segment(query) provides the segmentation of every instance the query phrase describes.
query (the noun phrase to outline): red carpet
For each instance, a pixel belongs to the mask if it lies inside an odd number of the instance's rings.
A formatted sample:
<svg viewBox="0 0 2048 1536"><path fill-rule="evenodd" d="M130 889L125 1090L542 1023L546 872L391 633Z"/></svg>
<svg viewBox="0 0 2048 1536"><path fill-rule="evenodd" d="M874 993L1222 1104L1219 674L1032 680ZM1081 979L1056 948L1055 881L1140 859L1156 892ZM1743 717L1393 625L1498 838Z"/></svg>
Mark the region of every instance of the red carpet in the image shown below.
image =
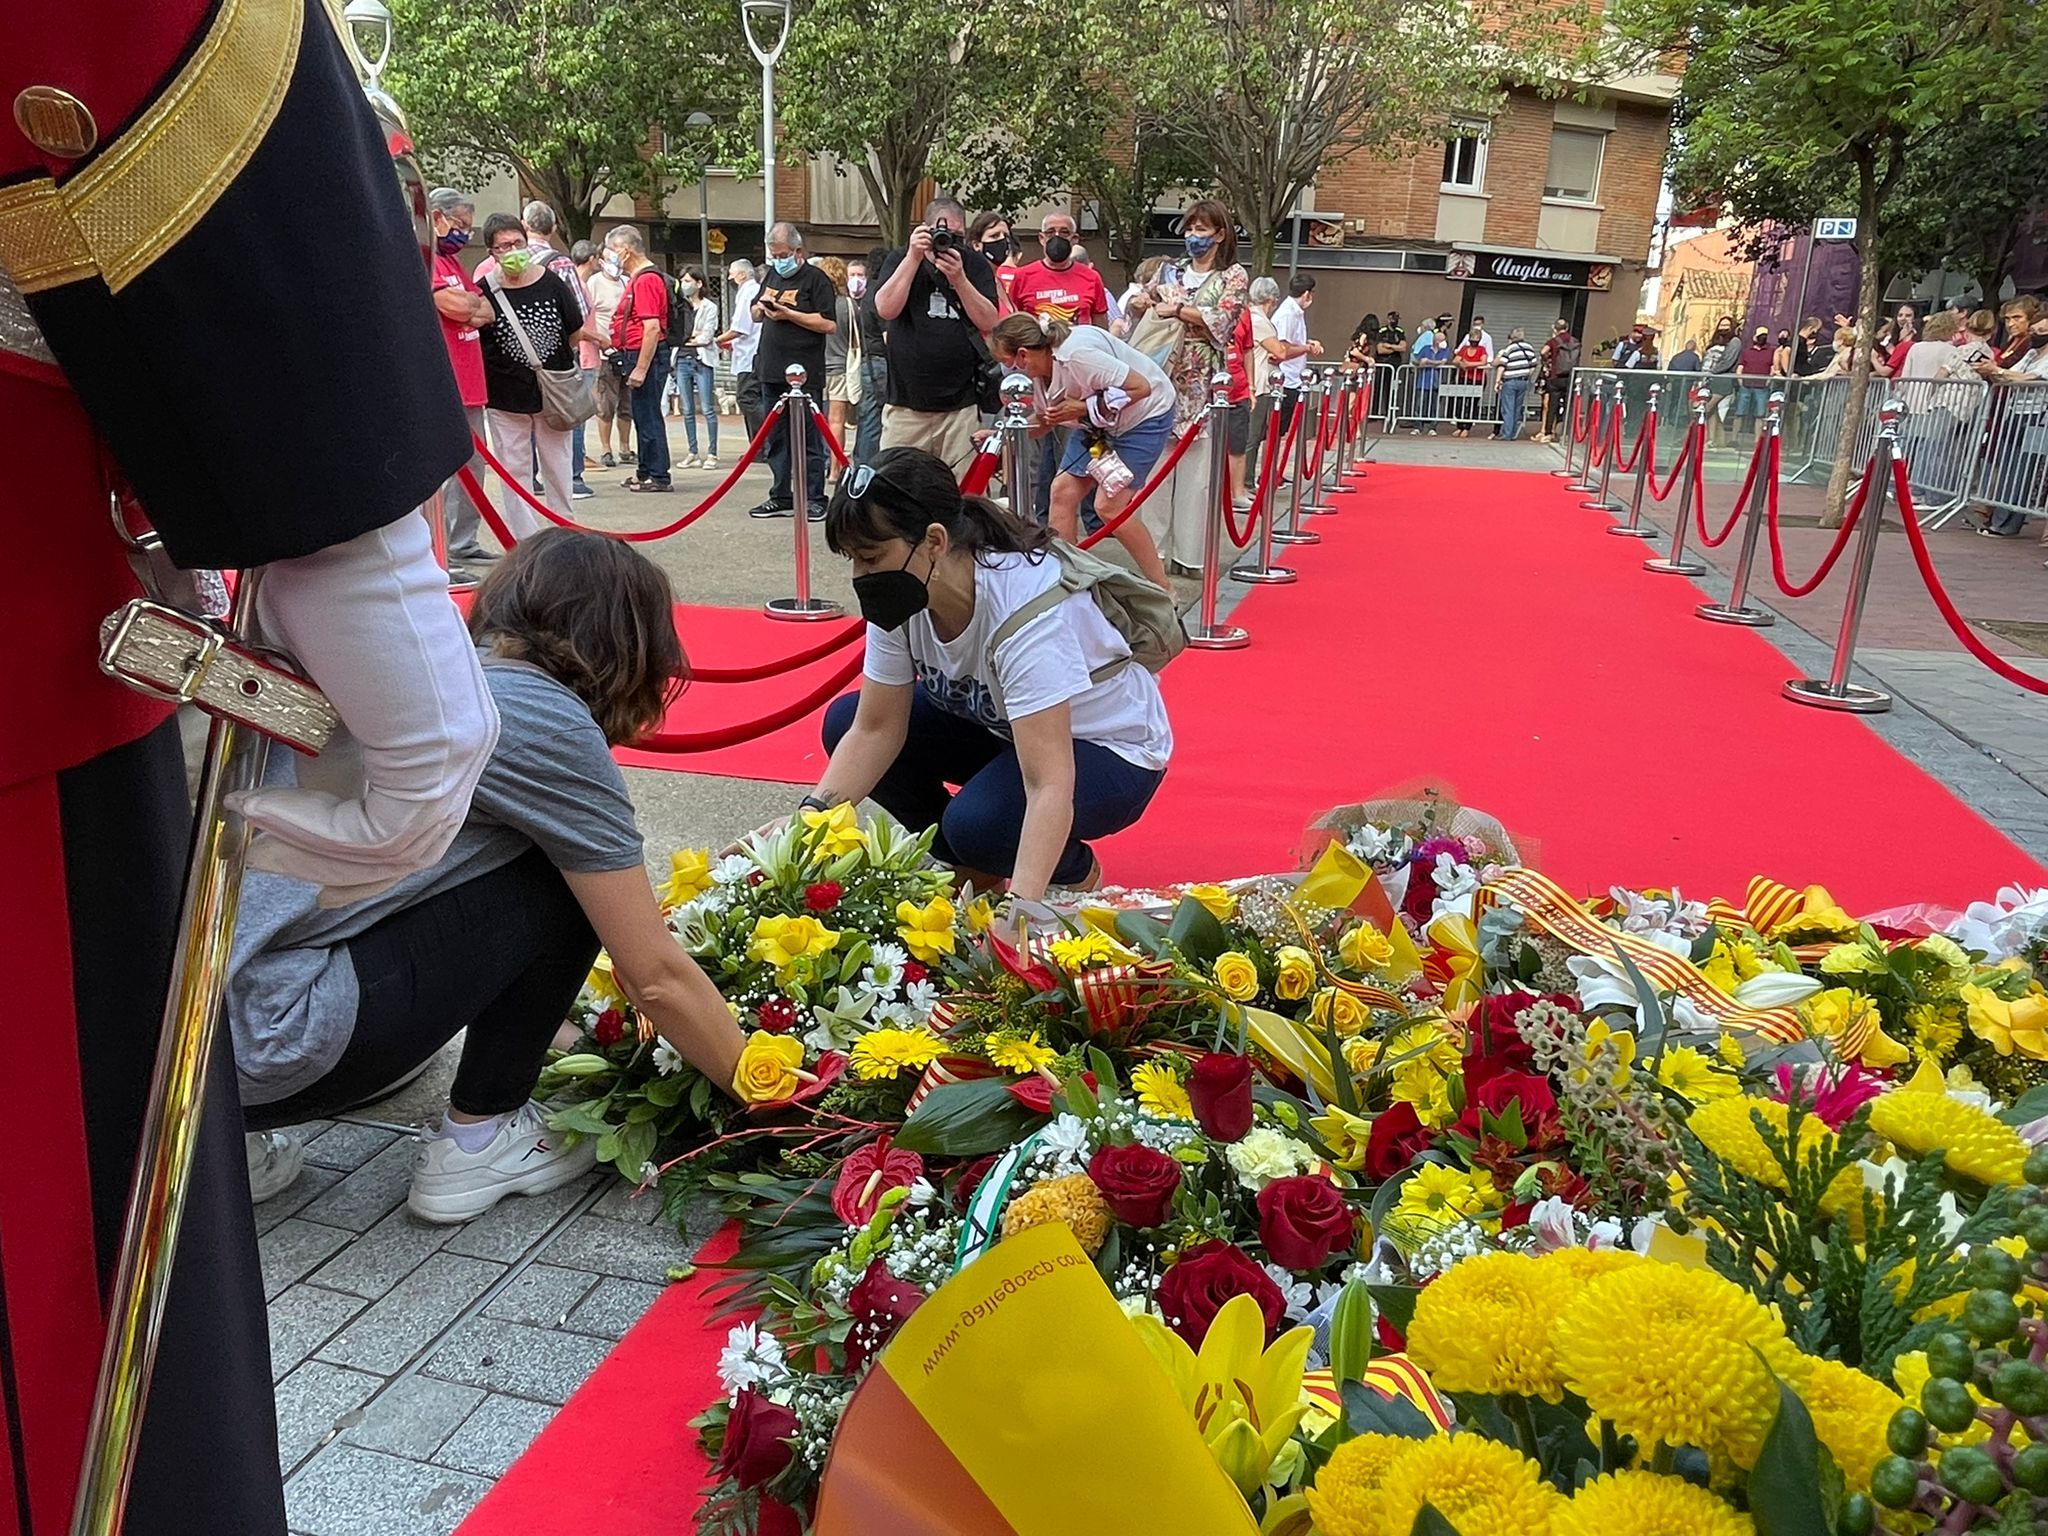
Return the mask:
<svg viewBox="0 0 2048 1536"><path fill-rule="evenodd" d="M1921 899L1959 905L2011 882L2042 883L2042 867L1857 718L1789 703L1777 690L1795 671L1762 635L1694 618L1699 592L1688 580L1643 572L1644 543L1604 535L1607 522L1549 476L1388 464L1373 467L1363 494L1344 496L1340 515L1311 520L1321 545L1279 552L1302 576L1295 586L1255 588L1234 613L1253 639L1243 652L1187 652L1163 677L1177 742L1173 765L1144 821L1103 845L1107 878L1133 884L1270 870L1320 811L1419 781L1436 783L1535 843L1540 867L1572 891L1677 883L1688 896L1741 895L1751 874L1824 885L1853 913Z"/></svg>

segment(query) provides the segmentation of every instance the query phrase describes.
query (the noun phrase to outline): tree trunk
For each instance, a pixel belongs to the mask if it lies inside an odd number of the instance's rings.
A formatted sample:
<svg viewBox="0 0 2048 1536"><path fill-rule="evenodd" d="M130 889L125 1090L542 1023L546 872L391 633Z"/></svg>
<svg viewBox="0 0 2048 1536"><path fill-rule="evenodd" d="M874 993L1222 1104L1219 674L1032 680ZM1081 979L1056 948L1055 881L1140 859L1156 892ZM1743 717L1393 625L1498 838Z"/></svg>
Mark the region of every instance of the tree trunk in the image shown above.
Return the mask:
<svg viewBox="0 0 2048 1536"><path fill-rule="evenodd" d="M1858 314L1859 342L1850 375L1849 392L1827 488L1820 526L1838 528L1844 519L1846 496L1857 445L1864 419L1879 317L1879 272L1875 257L1877 192L1874 167L1867 160L1859 162L1859 219L1856 236L1860 259Z"/></svg>

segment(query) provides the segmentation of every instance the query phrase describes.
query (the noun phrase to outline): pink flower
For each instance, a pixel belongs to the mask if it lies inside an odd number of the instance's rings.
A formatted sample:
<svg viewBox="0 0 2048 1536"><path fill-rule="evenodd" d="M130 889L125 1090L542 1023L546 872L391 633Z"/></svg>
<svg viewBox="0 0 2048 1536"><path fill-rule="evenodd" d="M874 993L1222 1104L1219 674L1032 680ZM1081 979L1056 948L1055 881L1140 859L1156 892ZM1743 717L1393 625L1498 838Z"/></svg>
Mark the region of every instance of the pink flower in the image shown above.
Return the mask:
<svg viewBox="0 0 2048 1536"><path fill-rule="evenodd" d="M1780 1063L1775 1072L1778 1101L1790 1104L1796 1102L1804 1103L1831 1128L1838 1130L1849 1121L1863 1104L1882 1095L1888 1086L1886 1078L1854 1065L1839 1067L1831 1074L1825 1069L1815 1066L1796 1072L1792 1065Z"/></svg>

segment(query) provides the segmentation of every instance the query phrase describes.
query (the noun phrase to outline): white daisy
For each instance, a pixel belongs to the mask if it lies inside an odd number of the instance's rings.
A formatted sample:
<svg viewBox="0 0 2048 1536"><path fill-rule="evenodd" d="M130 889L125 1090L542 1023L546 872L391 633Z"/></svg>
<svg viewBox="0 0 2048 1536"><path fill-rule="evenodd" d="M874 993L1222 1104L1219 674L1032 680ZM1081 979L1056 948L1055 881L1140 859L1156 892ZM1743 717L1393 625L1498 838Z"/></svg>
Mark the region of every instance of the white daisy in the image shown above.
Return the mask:
<svg viewBox="0 0 2048 1536"><path fill-rule="evenodd" d="M684 1067L685 1063L678 1051L665 1039L657 1039L652 1054L652 1062L659 1076L673 1075Z"/></svg>
<svg viewBox="0 0 2048 1536"><path fill-rule="evenodd" d="M741 1392L750 1387L761 1388L772 1386L788 1377L783 1348L775 1336L752 1323L741 1323L729 1331L727 1343L719 1358L718 1374L730 1401L736 1402Z"/></svg>
<svg viewBox="0 0 2048 1536"><path fill-rule="evenodd" d="M906 1005L913 1015L921 1019L929 1015L937 1000L937 986L928 979L909 984L905 991Z"/></svg>
<svg viewBox="0 0 2048 1536"><path fill-rule="evenodd" d="M1314 1299L1314 1288L1308 1281L1298 1279L1282 1266L1269 1262L1262 1266L1282 1294L1286 1318L1297 1321L1307 1314Z"/></svg>
<svg viewBox="0 0 2048 1536"><path fill-rule="evenodd" d="M1062 1158L1083 1159L1089 1152L1087 1126L1082 1120L1070 1113L1063 1113L1040 1132L1040 1147Z"/></svg>

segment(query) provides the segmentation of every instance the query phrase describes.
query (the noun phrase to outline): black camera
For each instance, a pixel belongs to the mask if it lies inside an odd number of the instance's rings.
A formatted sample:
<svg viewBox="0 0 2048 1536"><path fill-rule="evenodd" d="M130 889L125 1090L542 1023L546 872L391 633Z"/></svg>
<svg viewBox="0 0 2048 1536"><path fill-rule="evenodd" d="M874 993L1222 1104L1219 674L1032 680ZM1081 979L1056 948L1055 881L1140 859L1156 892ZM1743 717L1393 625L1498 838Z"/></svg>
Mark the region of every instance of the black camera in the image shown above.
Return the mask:
<svg viewBox="0 0 2048 1536"><path fill-rule="evenodd" d="M965 239L962 233L944 225L938 225L929 231L931 250L935 253L951 250L965 250Z"/></svg>

